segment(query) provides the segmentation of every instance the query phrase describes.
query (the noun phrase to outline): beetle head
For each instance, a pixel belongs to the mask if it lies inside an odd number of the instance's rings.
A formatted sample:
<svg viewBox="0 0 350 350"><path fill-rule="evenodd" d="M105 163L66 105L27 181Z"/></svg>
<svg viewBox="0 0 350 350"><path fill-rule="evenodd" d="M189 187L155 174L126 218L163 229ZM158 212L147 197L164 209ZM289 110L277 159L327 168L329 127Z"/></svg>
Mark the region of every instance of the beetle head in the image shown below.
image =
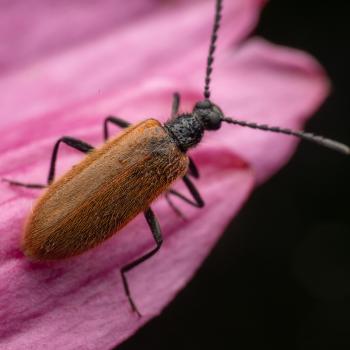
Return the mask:
<svg viewBox="0 0 350 350"><path fill-rule="evenodd" d="M208 100L202 100L204 101L197 102L193 110L193 114L199 119L200 119L206 131L207 130L218 130L221 126L222 120L224 117L223 113L219 107Z"/></svg>

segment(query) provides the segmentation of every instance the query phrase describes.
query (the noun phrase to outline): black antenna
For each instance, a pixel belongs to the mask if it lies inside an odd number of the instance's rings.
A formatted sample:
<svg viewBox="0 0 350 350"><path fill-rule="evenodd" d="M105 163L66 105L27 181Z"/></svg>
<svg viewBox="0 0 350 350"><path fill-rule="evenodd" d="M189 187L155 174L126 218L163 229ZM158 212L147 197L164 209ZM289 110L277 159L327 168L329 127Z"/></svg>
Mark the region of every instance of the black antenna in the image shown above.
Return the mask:
<svg viewBox="0 0 350 350"><path fill-rule="evenodd" d="M214 54L216 47L216 42L218 37L217 34L218 31L220 26L222 8L222 4L223 0L217 0L216 3L216 7L215 14L214 23L212 31L207 62L205 81L204 94L205 99L208 100L210 97L210 91L209 87L211 80L211 74L213 69L212 66L214 59Z"/></svg>
<svg viewBox="0 0 350 350"><path fill-rule="evenodd" d="M221 116L221 120L228 123L260 130L284 134L294 136L320 145L334 150L347 155L350 155L350 147L341 143L312 133L301 131L297 131L280 127L254 123ZM210 98L210 90L211 74L213 69L212 67L214 60L214 55L216 48L216 44L218 37L218 33L222 16L223 0L216 0L216 5L214 21L211 37L207 61L204 91L204 97L207 102Z"/></svg>
<svg viewBox="0 0 350 350"><path fill-rule="evenodd" d="M272 127L264 124L260 124L224 117L222 121L233 124L245 127L267 131L285 134L290 135L316 143L320 145L334 150L347 155L350 155L350 148L346 145L341 143L315 134L302 131L296 131L285 128L276 127Z"/></svg>

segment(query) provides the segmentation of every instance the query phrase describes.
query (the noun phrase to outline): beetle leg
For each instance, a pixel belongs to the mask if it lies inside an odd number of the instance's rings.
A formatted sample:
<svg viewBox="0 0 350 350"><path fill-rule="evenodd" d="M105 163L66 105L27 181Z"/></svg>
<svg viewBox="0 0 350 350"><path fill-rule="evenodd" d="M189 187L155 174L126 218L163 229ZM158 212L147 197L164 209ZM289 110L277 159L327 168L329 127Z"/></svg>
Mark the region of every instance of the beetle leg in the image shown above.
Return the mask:
<svg viewBox="0 0 350 350"><path fill-rule="evenodd" d="M113 116L109 116L104 120L103 129L104 137L104 141L105 141L109 138L108 123L110 122L122 128L125 128L131 125L132 124L120 118L118 118Z"/></svg>
<svg viewBox="0 0 350 350"><path fill-rule="evenodd" d="M94 147L85 142L71 137L65 136L59 139L55 144L52 154L51 159L49 172L47 182L49 186L51 184L54 178L55 174L55 169L57 157L58 149L61 142L65 143L65 144L82 152L87 153L92 150ZM3 179L5 181L11 184L11 185L20 186L28 188L44 188L48 186L40 184L29 184L11 180Z"/></svg>
<svg viewBox="0 0 350 350"><path fill-rule="evenodd" d="M48 176L48 181L47 179L48 184L51 184L54 179L55 173L56 164L58 149L61 142L84 153L87 153L94 149L94 147L85 142L78 139L72 138L73 137L64 136L59 139L56 143L52 154L50 168Z"/></svg>
<svg viewBox="0 0 350 350"><path fill-rule="evenodd" d="M198 208L202 208L204 206L204 202L199 192L187 175L183 176L183 180L194 200L194 201L186 197L182 194L177 191L170 189L167 191L165 195L166 199L171 207L175 212L178 216L185 220L186 220L186 218L184 214L178 209L172 201L169 195L173 195L181 199L187 203L193 206Z"/></svg>
<svg viewBox="0 0 350 350"><path fill-rule="evenodd" d="M171 119L173 119L177 116L179 108L180 102L180 96L178 92L175 92L173 95L172 109L171 112Z"/></svg>
<svg viewBox="0 0 350 350"><path fill-rule="evenodd" d="M16 181L3 178L2 181L5 182L9 183L11 185L24 187L28 188L37 189L42 189L46 187L46 185L40 184L29 184Z"/></svg>
<svg viewBox="0 0 350 350"><path fill-rule="evenodd" d="M194 200L190 199L186 197L180 193L172 189L168 190L168 194L170 195L170 194L174 195L191 205L198 208L202 208L204 206L204 202L195 186L186 174L183 178L183 180Z"/></svg>
<svg viewBox="0 0 350 350"><path fill-rule="evenodd" d="M163 241L160 226L156 217L154 213L150 207L144 213L147 222L151 230L153 236L156 243L156 247L152 250L141 257L121 268L121 273L122 279L125 292L130 304L133 311L137 313L137 315L141 317L141 315L136 306L131 295L127 279L125 274L130 270L137 266L151 257L159 250L161 246Z"/></svg>
<svg viewBox="0 0 350 350"><path fill-rule="evenodd" d="M183 221L187 221L187 218L181 211L174 203L171 199L170 194L171 194L170 191L167 191L165 194L165 198L171 208L175 213L178 217L180 217ZM172 191L178 193L174 190L172 190ZM174 194L173 192L172 194Z"/></svg>
<svg viewBox="0 0 350 350"><path fill-rule="evenodd" d="M200 177L198 168L197 167L191 157L189 157L189 164L188 175L190 175L197 179Z"/></svg>

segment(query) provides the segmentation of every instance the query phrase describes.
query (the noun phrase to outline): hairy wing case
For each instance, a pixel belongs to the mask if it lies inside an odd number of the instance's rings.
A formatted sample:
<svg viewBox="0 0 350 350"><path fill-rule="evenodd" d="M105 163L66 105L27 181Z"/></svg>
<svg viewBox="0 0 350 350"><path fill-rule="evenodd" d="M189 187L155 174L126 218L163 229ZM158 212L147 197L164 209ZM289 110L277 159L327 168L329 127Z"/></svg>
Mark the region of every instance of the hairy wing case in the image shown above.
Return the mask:
<svg viewBox="0 0 350 350"><path fill-rule="evenodd" d="M105 240L124 226L139 213L147 208L152 201L168 188L173 181L186 173L188 165L188 157L181 152L158 121L150 119L133 126L129 127L119 136L106 143L100 148L91 152L82 161L54 183L48 189L38 201L32 213L27 222L23 242L23 248L25 253L33 258L47 260L63 258L81 253Z"/></svg>

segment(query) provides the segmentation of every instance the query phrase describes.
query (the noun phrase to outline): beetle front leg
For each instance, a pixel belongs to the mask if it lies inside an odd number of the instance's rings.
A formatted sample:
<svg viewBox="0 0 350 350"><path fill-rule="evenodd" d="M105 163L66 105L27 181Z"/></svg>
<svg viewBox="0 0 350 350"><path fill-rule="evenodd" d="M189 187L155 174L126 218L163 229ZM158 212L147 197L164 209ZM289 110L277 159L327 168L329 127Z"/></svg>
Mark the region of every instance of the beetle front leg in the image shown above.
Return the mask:
<svg viewBox="0 0 350 350"><path fill-rule="evenodd" d="M131 125L132 124L120 118L112 116L108 116L104 121L103 128L104 141L107 141L109 137L108 123L112 123L122 128L125 128Z"/></svg>
<svg viewBox="0 0 350 350"><path fill-rule="evenodd" d="M173 99L171 113L171 119L177 118L176 117L177 115L179 110L180 100L180 94L177 92L176 91L173 95Z"/></svg>

